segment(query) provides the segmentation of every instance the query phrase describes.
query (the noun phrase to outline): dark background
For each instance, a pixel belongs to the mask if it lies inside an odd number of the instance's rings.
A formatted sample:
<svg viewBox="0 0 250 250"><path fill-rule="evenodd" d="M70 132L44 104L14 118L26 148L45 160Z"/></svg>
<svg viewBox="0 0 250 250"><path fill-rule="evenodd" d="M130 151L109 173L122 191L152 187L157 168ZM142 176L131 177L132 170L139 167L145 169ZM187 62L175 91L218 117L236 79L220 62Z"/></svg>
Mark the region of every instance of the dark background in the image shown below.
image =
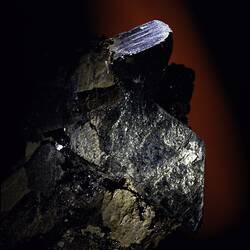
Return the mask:
<svg viewBox="0 0 250 250"><path fill-rule="evenodd" d="M161 249L172 247L191 249L205 248L226 249L232 247L243 248L247 242L249 219L248 211L249 179L249 155L250 151L249 140L249 61L249 18L247 1L224 1L206 0L176 1L182 8L184 15L174 9L175 5L174 1L162 1L138 1L138 16L140 11L147 7L147 11L154 10L152 17L156 19L160 18L162 14L158 17L154 9L156 5L164 12L164 7L168 11L174 12L177 21L181 19L190 18L195 27L195 34L194 41L199 36L199 42L209 58L203 57L200 62L209 61L214 72L210 70L204 71L208 79L211 74L216 74L217 84L209 93L210 99L205 104L200 101L193 101L194 110L191 114L191 125L204 140L208 148L208 157L206 186L204 222L198 235L174 234L161 244ZM121 15L121 23L130 25L130 11L136 13L133 1L119 1L114 7L112 1L70 1L66 3L62 1L25 1L12 2L11 9L6 18L6 29L9 42L8 56L5 63L9 69L7 83L2 83L4 87L4 126L5 150L4 155L6 164L2 166L3 173L2 177L6 177L9 173L9 167L22 155L22 126L24 118L31 105L31 97L35 93L38 80L49 81L54 79L60 70L61 66L69 64L75 60L73 51L77 48L87 47L89 39L94 33L101 33L112 34L112 24L105 24L105 12L111 9L118 12L127 11L128 20ZM229 123L234 123L229 133L221 136L219 151L216 140L217 134L211 127L208 140L205 128L214 125L209 123L200 125L199 120L199 115L202 110L198 112L197 106L209 106L217 98L216 109L210 111L216 113L219 109L222 115L214 116L215 122L222 131L227 129ZM217 158L235 157L231 167L227 166L227 161L220 160L224 166L213 167L212 162L217 162ZM220 179L212 178L221 167L223 173ZM221 157L220 151L227 148L229 143L233 144L230 152L224 152ZM223 92L223 100L215 93L210 93L218 89ZM199 100L200 95L198 82L195 100ZM185 35L193 28L188 25ZM114 19L114 26L119 24L119 20ZM192 65L192 56L186 63ZM212 116L209 112L203 116ZM107 13L112 21L112 14ZM217 155L210 153L216 150ZM103 20L100 16L103 11ZM182 45L185 46L185 38ZM121 29L116 32L125 31ZM203 111L208 112L209 108Z"/></svg>

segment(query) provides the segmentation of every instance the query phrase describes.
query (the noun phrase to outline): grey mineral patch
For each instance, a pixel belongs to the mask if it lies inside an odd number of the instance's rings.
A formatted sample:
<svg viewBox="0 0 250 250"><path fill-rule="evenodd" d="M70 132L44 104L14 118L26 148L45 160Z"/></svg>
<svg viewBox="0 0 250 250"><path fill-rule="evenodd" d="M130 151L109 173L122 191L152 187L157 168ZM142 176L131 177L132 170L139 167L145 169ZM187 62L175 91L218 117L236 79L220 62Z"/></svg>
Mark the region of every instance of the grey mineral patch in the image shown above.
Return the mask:
<svg viewBox="0 0 250 250"><path fill-rule="evenodd" d="M25 156L26 160L29 160L33 154L40 145L40 142L27 142L26 145L25 152Z"/></svg>
<svg viewBox="0 0 250 250"><path fill-rule="evenodd" d="M127 190L116 189L114 193L106 192L104 196L102 208L102 216L104 225L110 228L111 232L111 238L115 240L119 241L122 247L128 247L132 244L139 244L150 234L152 230L150 228L152 221L155 216L153 209L145 204L145 202L139 202L136 196L131 192ZM139 205L143 211L142 215L140 215L140 211Z"/></svg>
<svg viewBox="0 0 250 250"><path fill-rule="evenodd" d="M22 167L1 184L1 212L9 211L10 210L30 191L28 187L28 180L26 172L24 168Z"/></svg>
<svg viewBox="0 0 250 250"><path fill-rule="evenodd" d="M97 133L97 132L91 124L92 123L88 122L77 128L71 127L68 129L71 137L71 149L86 160L97 165L99 165L101 161L101 159L104 154L100 147L100 139Z"/></svg>
<svg viewBox="0 0 250 250"><path fill-rule="evenodd" d="M100 237L102 237L106 234L103 233L101 228L97 226L90 225L89 224L86 228L81 230L82 235L83 234L87 233L94 234Z"/></svg>
<svg viewBox="0 0 250 250"><path fill-rule="evenodd" d="M106 88L114 85L115 84L114 80L114 76L110 68L110 61L108 52L105 53L105 49L101 54L99 53L93 53L93 52L83 56L80 64L74 75L75 80L77 83L77 92L82 92L100 88Z"/></svg>
<svg viewBox="0 0 250 250"><path fill-rule="evenodd" d="M65 159L61 152L56 149L55 146L50 143L45 144L40 146L32 156L31 160L28 163L25 169L28 177L28 185L31 190L39 194L41 193L47 196L54 190L57 181L61 178L63 174L63 170L61 169L61 165L63 164Z"/></svg>

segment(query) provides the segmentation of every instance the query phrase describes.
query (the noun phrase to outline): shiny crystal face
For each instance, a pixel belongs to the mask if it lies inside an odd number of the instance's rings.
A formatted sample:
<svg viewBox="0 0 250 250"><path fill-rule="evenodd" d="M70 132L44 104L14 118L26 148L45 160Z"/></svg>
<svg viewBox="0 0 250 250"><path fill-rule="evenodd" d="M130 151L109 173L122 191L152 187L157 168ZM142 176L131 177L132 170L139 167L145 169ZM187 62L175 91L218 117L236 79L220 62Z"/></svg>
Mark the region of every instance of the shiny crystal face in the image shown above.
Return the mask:
<svg viewBox="0 0 250 250"><path fill-rule="evenodd" d="M114 42L114 44L110 46L110 50L114 53L114 59L125 57L124 56L137 54L158 45L166 40L172 31L167 24L157 20L154 20L149 22L135 28L127 32L122 33L112 39Z"/></svg>

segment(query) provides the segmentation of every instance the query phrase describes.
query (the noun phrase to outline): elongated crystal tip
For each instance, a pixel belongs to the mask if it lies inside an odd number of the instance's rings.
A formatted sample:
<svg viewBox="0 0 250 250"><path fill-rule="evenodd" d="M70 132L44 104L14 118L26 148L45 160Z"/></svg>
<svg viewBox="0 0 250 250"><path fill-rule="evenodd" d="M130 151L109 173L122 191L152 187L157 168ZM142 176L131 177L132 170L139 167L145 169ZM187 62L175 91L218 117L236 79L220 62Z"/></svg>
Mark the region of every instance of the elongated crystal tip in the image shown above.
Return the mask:
<svg viewBox="0 0 250 250"><path fill-rule="evenodd" d="M114 60L127 56L137 54L158 45L166 41L169 37L172 31L168 25L161 21L157 20L153 20L142 25L136 27L126 32L120 33L116 37L112 38L113 43L110 47L111 52L113 52L113 56Z"/></svg>

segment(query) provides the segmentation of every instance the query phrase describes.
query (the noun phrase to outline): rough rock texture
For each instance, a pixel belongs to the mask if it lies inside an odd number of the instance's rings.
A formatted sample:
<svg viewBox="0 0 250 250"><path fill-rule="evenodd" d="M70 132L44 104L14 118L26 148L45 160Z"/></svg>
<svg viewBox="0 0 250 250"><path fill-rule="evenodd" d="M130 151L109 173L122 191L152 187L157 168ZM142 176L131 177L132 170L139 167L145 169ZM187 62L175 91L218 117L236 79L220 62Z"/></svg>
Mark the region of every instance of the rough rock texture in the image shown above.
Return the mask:
<svg viewBox="0 0 250 250"><path fill-rule="evenodd" d="M15 167L12 174L3 184L1 190L1 215L0 228L2 249L46 249L151 249L157 247L158 242L177 229L197 230L202 216L204 171L204 147L202 142L187 125L187 117L193 88L194 72L181 65L167 65L172 46L172 32L168 26L159 21L152 21L113 38L101 41L80 59L78 64L69 77L61 78L50 88L42 92L46 105L41 104L28 118L25 132L26 146L23 157ZM49 104L49 111L44 111Z"/></svg>
<svg viewBox="0 0 250 250"><path fill-rule="evenodd" d="M129 247L132 243L140 244L142 240L146 238L153 230L149 228L152 224L155 214L151 207L146 205L144 202L138 200L137 196L130 191L126 190L118 189L114 193L106 192L104 196L102 208L102 217L104 226L110 228L111 232L111 238L120 242L122 247ZM143 212L141 214L140 208Z"/></svg>

